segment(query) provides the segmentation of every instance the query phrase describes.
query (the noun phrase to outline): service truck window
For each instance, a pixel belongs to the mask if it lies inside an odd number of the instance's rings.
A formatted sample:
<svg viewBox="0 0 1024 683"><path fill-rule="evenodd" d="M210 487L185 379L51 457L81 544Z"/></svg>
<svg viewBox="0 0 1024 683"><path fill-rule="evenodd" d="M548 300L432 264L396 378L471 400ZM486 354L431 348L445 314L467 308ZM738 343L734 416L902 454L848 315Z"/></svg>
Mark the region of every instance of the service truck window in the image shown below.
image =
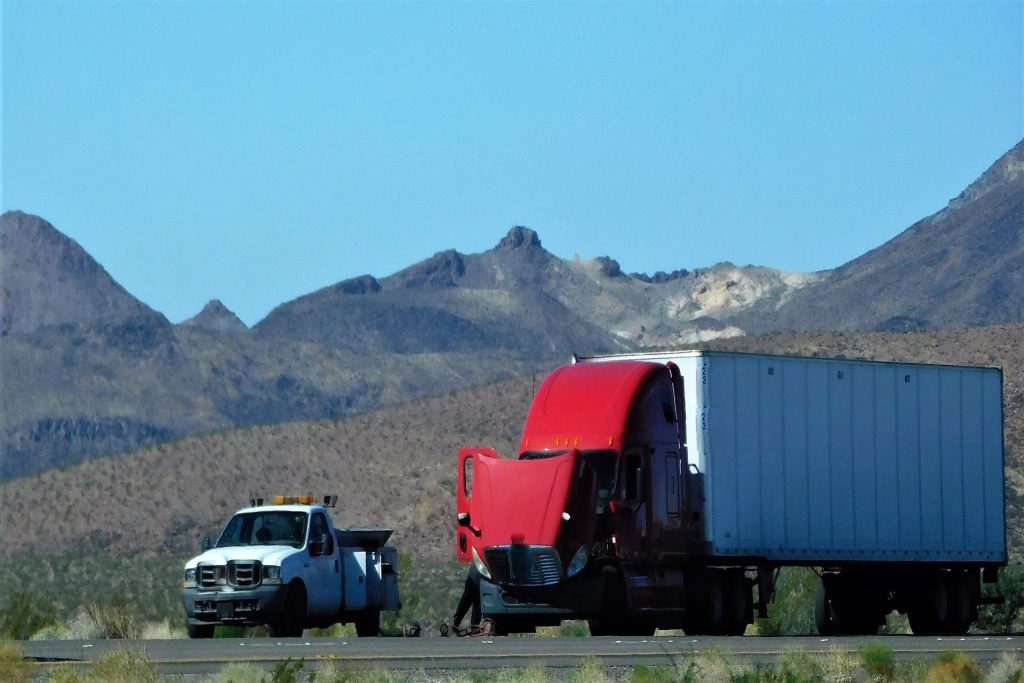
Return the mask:
<svg viewBox="0 0 1024 683"><path fill-rule="evenodd" d="M308 514L304 512L279 510L242 513L238 514L231 519L218 540L216 547L244 546L249 545L288 545L299 549L305 542L307 518Z"/></svg>
<svg viewBox="0 0 1024 683"><path fill-rule="evenodd" d="M316 513L312 519L310 537L310 542L319 542L322 536L326 536L327 543L322 551L325 555L333 554L334 550L333 538L329 530L329 526L323 513Z"/></svg>

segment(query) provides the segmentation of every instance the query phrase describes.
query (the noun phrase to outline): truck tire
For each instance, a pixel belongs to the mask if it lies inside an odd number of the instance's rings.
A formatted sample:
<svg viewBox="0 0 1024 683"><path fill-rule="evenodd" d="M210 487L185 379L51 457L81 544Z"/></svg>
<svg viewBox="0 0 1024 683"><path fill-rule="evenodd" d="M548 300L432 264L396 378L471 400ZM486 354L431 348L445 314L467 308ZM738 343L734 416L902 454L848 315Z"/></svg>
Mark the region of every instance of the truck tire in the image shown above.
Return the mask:
<svg viewBox="0 0 1024 683"><path fill-rule="evenodd" d="M975 607L970 589L968 574L963 572L954 571L947 577L949 598L949 617L944 632L950 635L963 635L967 633L970 627Z"/></svg>
<svg viewBox="0 0 1024 683"><path fill-rule="evenodd" d="M304 629L306 614L306 592L301 583L294 583L289 586L285 602L285 607L279 621L269 624L270 635L274 637L301 637Z"/></svg>
<svg viewBox="0 0 1024 683"><path fill-rule="evenodd" d="M949 582L938 572L923 578L908 611L909 622L912 632L916 635L938 635L944 632L950 625L950 601Z"/></svg>
<svg viewBox="0 0 1024 683"><path fill-rule="evenodd" d="M742 571L733 570L724 573L722 585L724 602L723 620L721 626L721 635L732 636L741 636L745 633L747 625L752 619L753 602L752 595L752 587Z"/></svg>
<svg viewBox="0 0 1024 683"><path fill-rule="evenodd" d="M355 621L355 625L357 636L362 637L374 637L380 634L380 610L367 610L358 616Z"/></svg>
<svg viewBox="0 0 1024 683"><path fill-rule="evenodd" d="M189 624L187 628L189 639L205 639L212 638L214 633L215 628L215 624Z"/></svg>
<svg viewBox="0 0 1024 683"><path fill-rule="evenodd" d="M818 633L823 636L832 636L836 634L836 624L828 588L824 575L816 582L815 607L815 620Z"/></svg>
<svg viewBox="0 0 1024 683"><path fill-rule="evenodd" d="M618 573L613 571L604 571L601 605L601 613L598 617L587 620L591 635L597 636L612 635L627 635L622 632L625 625L626 599L622 580Z"/></svg>

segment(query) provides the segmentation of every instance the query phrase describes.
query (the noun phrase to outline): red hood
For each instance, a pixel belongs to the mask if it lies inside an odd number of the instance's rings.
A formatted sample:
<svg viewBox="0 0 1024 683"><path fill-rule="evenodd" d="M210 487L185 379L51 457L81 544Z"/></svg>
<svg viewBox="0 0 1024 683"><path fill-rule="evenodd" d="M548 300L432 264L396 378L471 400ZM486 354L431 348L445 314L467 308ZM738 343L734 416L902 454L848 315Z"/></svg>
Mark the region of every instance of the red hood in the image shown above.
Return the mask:
<svg viewBox="0 0 1024 683"><path fill-rule="evenodd" d="M563 457L529 460L507 460L495 458L479 458L474 484L472 521L481 533L475 544L480 548L519 542L540 545L556 545L562 528L573 477L579 467L579 454L574 452Z"/></svg>

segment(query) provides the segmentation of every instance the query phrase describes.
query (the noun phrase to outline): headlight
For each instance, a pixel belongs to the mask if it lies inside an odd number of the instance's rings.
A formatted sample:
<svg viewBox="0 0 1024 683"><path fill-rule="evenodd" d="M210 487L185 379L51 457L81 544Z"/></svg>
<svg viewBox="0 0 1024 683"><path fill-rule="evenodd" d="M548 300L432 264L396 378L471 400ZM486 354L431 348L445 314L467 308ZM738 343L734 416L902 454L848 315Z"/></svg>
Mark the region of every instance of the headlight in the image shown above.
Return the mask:
<svg viewBox="0 0 1024 683"><path fill-rule="evenodd" d="M585 567L588 560L587 550L586 546L580 546L569 563L566 572L567 577L572 577L579 573Z"/></svg>
<svg viewBox="0 0 1024 683"><path fill-rule="evenodd" d="M484 578L491 579L491 575L486 565L477 552L476 548L474 546L471 551L473 563L477 570Z"/></svg>
<svg viewBox="0 0 1024 683"><path fill-rule="evenodd" d="M192 588L196 587L196 569L194 568L184 569L183 584L183 588Z"/></svg>
<svg viewBox="0 0 1024 683"><path fill-rule="evenodd" d="M268 584L282 584L281 575L281 566L263 565L263 583Z"/></svg>

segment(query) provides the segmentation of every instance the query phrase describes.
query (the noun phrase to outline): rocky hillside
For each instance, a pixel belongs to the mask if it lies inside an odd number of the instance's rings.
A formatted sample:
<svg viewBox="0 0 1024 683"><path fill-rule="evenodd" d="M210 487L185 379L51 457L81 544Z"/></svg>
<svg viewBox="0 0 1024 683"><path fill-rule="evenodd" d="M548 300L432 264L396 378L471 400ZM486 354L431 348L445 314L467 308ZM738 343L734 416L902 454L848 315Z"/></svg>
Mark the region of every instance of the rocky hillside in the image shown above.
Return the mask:
<svg viewBox="0 0 1024 683"><path fill-rule="evenodd" d="M49 554L186 555L193 553L203 535L216 533L227 515L253 492L337 492L341 497L341 517L347 525L394 525L396 544L420 558L445 559L452 555L455 455L460 445L493 445L505 454L514 453L525 414L543 372L339 420L303 422L229 430L156 445L115 458L101 458L70 467L0 483L0 544L9 555ZM1021 522L1024 504L1024 323L991 327L908 333L799 333L714 341L713 346L735 350L994 365L1004 366L1008 493L1009 541L1017 558L1024 547ZM48 510L45 532L40 527L39 508Z"/></svg>
<svg viewBox="0 0 1024 683"><path fill-rule="evenodd" d="M797 293L772 317L742 316L736 323L754 331L789 329L846 330L885 329L929 329L961 325L983 325L1024 319L1024 144L1022 140L940 212L918 222L892 240L831 272L827 277Z"/></svg>
<svg viewBox="0 0 1024 683"><path fill-rule="evenodd" d="M161 319L162 316L143 304L125 290L77 243L58 231L45 220L20 212L8 212L0 220L0 337L31 333L42 327L66 324L94 323L136 317Z"/></svg>
<svg viewBox="0 0 1024 683"><path fill-rule="evenodd" d="M889 242L834 271L804 274L727 263L670 273L626 274L612 257L566 260L548 252L535 231L515 226L491 249L475 255L446 250L387 277L368 275L346 279L279 306L250 330L217 300L186 322L175 326L127 293L79 246L42 219L18 212L3 214L0 225L0 478L25 474L99 455L213 430L302 419L334 418L509 377L563 361L574 352L589 354L661 346L677 346L787 329L901 330L990 324L1024 319L1024 142L1020 143L944 209Z"/></svg>

